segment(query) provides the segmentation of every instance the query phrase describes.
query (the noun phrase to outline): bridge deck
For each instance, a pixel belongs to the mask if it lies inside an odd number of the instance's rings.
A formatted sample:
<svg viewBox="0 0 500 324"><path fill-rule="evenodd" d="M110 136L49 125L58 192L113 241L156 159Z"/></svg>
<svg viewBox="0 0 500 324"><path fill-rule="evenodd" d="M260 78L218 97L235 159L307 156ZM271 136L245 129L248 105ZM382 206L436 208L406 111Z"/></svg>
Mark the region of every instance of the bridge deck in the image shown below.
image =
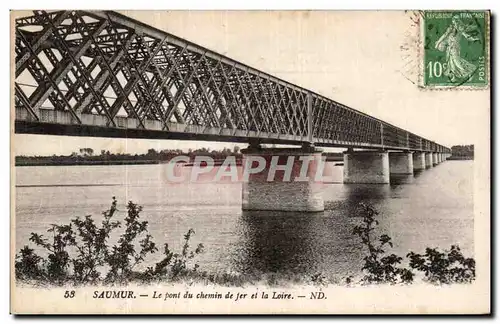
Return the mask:
<svg viewBox="0 0 500 324"><path fill-rule="evenodd" d="M251 139L258 139L263 142L289 144L313 143L318 146L358 147L449 152L448 148L360 112L328 98L255 69L195 44L114 12L59 11L55 12L34 11L32 16L16 19L15 114L16 132L68 135L162 138L247 142Z"/></svg>

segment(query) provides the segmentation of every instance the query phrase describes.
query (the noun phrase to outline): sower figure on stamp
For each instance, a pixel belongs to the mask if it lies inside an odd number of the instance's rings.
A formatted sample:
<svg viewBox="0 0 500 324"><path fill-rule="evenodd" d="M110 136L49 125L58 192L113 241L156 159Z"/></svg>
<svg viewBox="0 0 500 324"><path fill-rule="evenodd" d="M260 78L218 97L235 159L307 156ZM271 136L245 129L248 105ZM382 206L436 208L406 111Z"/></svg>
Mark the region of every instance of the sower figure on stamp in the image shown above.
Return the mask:
<svg viewBox="0 0 500 324"><path fill-rule="evenodd" d="M446 65L444 74L448 76L453 83L458 79L468 79L474 72L477 67L460 56L460 42L461 36L465 37L468 41L478 41L480 38L470 33L476 30L476 26L466 26L458 16L454 16L450 25L442 36L435 42L435 48L441 51L446 51Z"/></svg>

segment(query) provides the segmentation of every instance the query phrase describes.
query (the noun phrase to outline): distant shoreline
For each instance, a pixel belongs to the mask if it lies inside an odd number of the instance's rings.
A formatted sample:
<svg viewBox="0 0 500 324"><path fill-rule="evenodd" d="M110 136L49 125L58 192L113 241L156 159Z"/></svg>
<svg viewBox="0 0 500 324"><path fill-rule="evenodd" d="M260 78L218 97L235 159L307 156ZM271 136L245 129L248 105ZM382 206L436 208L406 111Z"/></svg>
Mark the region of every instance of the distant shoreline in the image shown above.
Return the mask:
<svg viewBox="0 0 500 324"><path fill-rule="evenodd" d="M463 160L474 160L474 157L472 156L451 156L446 159L448 160L458 160L456 161Z"/></svg>
<svg viewBox="0 0 500 324"><path fill-rule="evenodd" d="M106 165L140 165L163 164L169 163L170 160L69 160L63 161L32 160L30 161L16 161L15 166L23 167L24 166L80 166L78 165L88 166L97 165L95 166ZM468 156L451 156L446 159L449 160L453 160L457 161L464 160L474 160L474 157ZM327 158L327 162L343 162L343 157L338 157L332 156ZM215 160L214 166L218 166L222 165L222 161ZM194 162L189 162L184 164L184 166L192 166ZM237 165L241 165L241 161L237 160Z"/></svg>
<svg viewBox="0 0 500 324"><path fill-rule="evenodd" d="M114 161L101 160L73 161L70 160L66 161L28 161L16 162L14 166L62 166L95 165L139 165L162 164L168 164L171 160L112 160ZM223 164L223 160L217 160L211 165L215 166L219 166ZM188 162L186 163L182 162L183 166L189 167L195 164L192 162ZM236 160L236 164L240 166L242 161Z"/></svg>
<svg viewBox="0 0 500 324"><path fill-rule="evenodd" d="M53 162L49 162L43 161L37 162L33 161L27 162L19 162L14 165L16 166L67 166L90 165L138 165L161 164L166 164L170 161L145 160L133 161L129 161L125 160L123 161L75 161ZM183 163L182 162L183 166L189 167L194 165L193 161L187 163ZM221 166L224 161L216 161L212 166ZM235 164L239 166L243 163L237 160Z"/></svg>
<svg viewBox="0 0 500 324"><path fill-rule="evenodd" d="M15 164L16 168L18 166L22 167L23 166L66 166L89 165L138 165L157 164L168 163L168 161L152 160L124 160L110 161L103 160L99 161L59 161L55 162L43 161L30 161L16 162Z"/></svg>

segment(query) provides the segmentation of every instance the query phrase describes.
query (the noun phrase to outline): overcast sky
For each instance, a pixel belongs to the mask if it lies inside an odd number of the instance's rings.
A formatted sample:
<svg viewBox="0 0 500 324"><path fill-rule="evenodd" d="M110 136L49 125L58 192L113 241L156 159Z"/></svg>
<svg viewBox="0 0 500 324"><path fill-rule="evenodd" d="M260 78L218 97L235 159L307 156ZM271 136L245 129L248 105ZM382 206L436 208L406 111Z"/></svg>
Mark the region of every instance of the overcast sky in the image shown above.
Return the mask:
<svg viewBox="0 0 500 324"><path fill-rule="evenodd" d="M447 146L458 144L476 144L475 130L490 126L485 124L485 115L489 114L489 91L447 91L423 90L416 87L419 59L418 50L406 51L402 49L418 36L418 26L412 26L410 14L398 11L386 12L365 11L361 12L264 12L216 12L184 11L166 12L125 11L126 15L201 45L251 66L314 91L356 109ZM82 147L90 147L98 152L102 149L118 152L143 153L148 149L209 147L214 148L233 147L227 143L132 140L55 136L27 135L14 135L14 154L68 154Z"/></svg>

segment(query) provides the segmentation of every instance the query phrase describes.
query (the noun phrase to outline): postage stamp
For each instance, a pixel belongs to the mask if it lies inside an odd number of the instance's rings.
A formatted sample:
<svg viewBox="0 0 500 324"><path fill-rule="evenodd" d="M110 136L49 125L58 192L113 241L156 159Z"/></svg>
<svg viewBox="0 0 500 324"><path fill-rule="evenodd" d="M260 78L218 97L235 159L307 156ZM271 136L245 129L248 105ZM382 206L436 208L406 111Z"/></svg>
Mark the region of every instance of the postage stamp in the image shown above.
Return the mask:
<svg viewBox="0 0 500 324"><path fill-rule="evenodd" d="M423 58L421 85L426 88L484 88L489 86L489 22L490 16L488 11L424 11L422 27Z"/></svg>

